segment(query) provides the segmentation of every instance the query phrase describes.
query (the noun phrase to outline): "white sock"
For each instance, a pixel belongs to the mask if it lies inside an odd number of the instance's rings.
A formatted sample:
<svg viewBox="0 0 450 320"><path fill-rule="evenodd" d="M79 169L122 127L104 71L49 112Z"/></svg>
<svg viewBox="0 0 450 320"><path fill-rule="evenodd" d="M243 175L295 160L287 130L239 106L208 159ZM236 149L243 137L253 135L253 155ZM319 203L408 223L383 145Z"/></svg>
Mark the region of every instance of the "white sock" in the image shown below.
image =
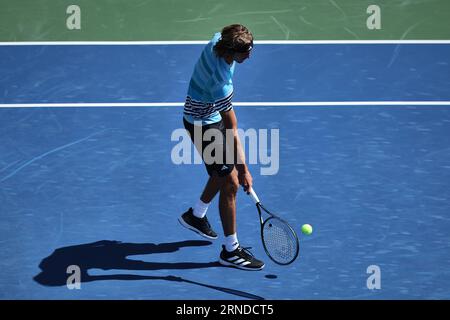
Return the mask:
<svg viewBox="0 0 450 320"><path fill-rule="evenodd" d="M239 243L237 238L237 234L235 233L231 235L230 235L225 238L225 248L228 252L232 252L233 251L239 247Z"/></svg>
<svg viewBox="0 0 450 320"><path fill-rule="evenodd" d="M210 203L205 203L203 202L199 199L197 203L193 209L193 213L195 217L202 218L205 216Z"/></svg>

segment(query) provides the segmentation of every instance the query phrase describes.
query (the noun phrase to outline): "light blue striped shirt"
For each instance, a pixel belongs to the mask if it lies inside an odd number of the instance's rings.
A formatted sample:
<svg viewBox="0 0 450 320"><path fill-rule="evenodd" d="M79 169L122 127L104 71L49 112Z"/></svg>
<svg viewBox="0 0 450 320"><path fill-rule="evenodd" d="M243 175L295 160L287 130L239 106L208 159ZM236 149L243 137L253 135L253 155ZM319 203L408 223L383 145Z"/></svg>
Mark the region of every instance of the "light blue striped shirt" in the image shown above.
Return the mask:
<svg viewBox="0 0 450 320"><path fill-rule="evenodd" d="M221 33L216 33L212 39L203 50L201 55L195 66L190 82L184 109L184 118L191 123L195 121L202 121L202 124L209 124L219 122L221 119L220 112L232 109L232 105L231 101L233 94L233 87L232 78L234 73L235 61L230 65L222 58L216 56L213 47L221 38Z"/></svg>

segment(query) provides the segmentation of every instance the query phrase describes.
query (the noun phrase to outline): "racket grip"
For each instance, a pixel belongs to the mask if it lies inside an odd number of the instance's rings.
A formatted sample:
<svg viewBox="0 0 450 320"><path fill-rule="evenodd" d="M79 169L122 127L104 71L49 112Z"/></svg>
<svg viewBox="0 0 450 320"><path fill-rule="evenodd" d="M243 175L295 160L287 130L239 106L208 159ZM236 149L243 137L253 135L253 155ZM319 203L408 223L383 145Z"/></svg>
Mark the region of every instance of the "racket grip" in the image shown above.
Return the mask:
<svg viewBox="0 0 450 320"><path fill-rule="evenodd" d="M258 197L253 189L254 188L251 188L249 194L252 198L256 205L257 204L260 202L260 201Z"/></svg>

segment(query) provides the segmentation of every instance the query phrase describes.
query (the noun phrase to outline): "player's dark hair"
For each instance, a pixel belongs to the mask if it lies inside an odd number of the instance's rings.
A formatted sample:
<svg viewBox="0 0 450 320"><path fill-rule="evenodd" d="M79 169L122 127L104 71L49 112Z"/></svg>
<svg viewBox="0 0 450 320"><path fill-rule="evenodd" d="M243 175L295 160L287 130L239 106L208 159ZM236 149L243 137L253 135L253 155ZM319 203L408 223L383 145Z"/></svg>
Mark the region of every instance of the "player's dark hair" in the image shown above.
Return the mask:
<svg viewBox="0 0 450 320"><path fill-rule="evenodd" d="M244 26L239 24L233 24L223 28L221 34L221 39L215 44L214 49L216 55L223 58L234 53L238 52L242 52L242 53L250 51L253 47L253 36L251 32Z"/></svg>

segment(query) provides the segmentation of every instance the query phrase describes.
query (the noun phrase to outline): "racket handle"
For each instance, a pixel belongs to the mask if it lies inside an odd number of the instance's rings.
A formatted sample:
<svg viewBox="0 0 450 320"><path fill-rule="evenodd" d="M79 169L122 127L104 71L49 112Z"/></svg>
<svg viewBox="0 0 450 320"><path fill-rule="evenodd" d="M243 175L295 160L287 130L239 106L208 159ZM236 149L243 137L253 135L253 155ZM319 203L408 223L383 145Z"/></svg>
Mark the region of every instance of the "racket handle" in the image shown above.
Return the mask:
<svg viewBox="0 0 450 320"><path fill-rule="evenodd" d="M260 203L260 201L258 197L252 187L249 193L249 194L252 198L255 203L256 204Z"/></svg>

